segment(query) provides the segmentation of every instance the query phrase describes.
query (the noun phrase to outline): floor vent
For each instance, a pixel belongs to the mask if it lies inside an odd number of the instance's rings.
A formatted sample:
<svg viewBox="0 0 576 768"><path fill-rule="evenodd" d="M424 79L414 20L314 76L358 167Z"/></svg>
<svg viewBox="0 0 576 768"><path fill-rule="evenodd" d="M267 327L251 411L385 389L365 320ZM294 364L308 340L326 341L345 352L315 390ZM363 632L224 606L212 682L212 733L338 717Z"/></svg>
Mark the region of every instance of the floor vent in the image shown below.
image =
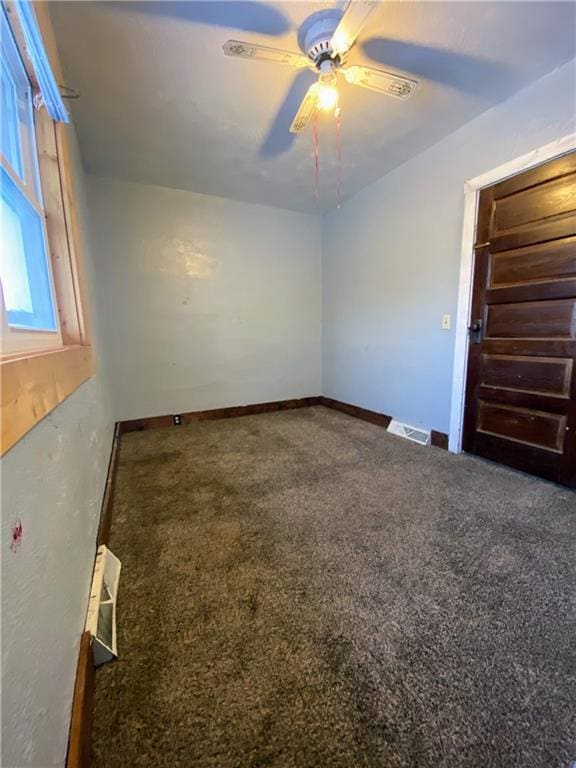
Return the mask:
<svg viewBox="0 0 576 768"><path fill-rule="evenodd" d="M121 565L117 557L104 545L100 545L97 551L94 568L86 625L86 629L93 636L92 645L94 665L98 666L117 657L116 634L116 601Z"/></svg>
<svg viewBox="0 0 576 768"><path fill-rule="evenodd" d="M420 429L400 422L395 419L392 419L388 427L388 432L407 439L422 445L426 446L430 444L431 436L431 431Z"/></svg>

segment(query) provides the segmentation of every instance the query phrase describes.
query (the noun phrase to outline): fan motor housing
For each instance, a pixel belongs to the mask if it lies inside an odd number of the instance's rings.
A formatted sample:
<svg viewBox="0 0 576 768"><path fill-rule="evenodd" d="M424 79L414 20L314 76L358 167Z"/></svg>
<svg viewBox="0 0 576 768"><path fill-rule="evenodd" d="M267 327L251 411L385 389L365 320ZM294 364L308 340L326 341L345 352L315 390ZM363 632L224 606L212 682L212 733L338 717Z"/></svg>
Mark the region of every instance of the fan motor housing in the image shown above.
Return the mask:
<svg viewBox="0 0 576 768"><path fill-rule="evenodd" d="M319 11L309 17L302 25L299 31L298 38L299 48L319 70L324 62L330 61L337 65L340 63L340 57L334 55L331 44L332 37L342 16L342 11L333 9Z"/></svg>

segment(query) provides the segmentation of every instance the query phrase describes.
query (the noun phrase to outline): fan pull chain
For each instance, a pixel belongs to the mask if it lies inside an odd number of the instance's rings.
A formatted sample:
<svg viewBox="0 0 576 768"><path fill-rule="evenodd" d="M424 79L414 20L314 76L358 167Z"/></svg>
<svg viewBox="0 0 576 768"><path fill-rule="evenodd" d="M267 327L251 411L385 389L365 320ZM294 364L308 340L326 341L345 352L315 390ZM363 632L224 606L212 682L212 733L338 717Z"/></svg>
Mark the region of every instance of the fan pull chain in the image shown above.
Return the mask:
<svg viewBox="0 0 576 768"><path fill-rule="evenodd" d="M336 125L336 148L337 170L337 208L340 208L341 204L342 169L341 164L341 108L337 107L335 111Z"/></svg>
<svg viewBox="0 0 576 768"><path fill-rule="evenodd" d="M317 202L319 198L319 155L318 132L318 125L317 112L315 112L313 122L313 135L314 157L315 188L315 195Z"/></svg>

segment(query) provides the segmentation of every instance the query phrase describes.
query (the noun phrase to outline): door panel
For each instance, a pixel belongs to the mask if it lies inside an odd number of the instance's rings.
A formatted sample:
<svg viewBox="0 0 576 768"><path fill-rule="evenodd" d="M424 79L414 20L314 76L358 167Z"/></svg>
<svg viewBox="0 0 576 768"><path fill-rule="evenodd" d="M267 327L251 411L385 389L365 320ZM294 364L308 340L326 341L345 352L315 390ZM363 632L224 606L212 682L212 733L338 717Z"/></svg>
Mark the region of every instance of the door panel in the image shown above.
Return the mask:
<svg viewBox="0 0 576 768"><path fill-rule="evenodd" d="M496 201L494 209L494 232L498 234L503 231L521 227L533 222L539 222L550 217L560 217L565 214L572 213L576 206L576 177L561 178L520 191L515 194Z"/></svg>
<svg viewBox="0 0 576 768"><path fill-rule="evenodd" d="M573 363L572 359L550 358L532 356L496 355L484 354L480 382L482 386L490 387L535 394L555 395L564 398L569 397Z"/></svg>
<svg viewBox="0 0 576 768"><path fill-rule="evenodd" d="M504 251L491 255L490 288L497 288L576 278L576 238L567 238L546 243L529 246L511 251Z"/></svg>
<svg viewBox="0 0 576 768"><path fill-rule="evenodd" d="M466 451L576 487L576 152L514 177L480 192L471 318L478 329L470 335L463 446Z"/></svg>
<svg viewBox="0 0 576 768"><path fill-rule="evenodd" d="M543 243L552 240L571 236L574 232L573 222L570 216L562 216L558 218L552 218L538 222L533 222L529 226L493 235L491 243L491 249L493 253L538 243Z"/></svg>
<svg viewBox="0 0 576 768"><path fill-rule="evenodd" d="M503 304L494 304L486 306L486 338L513 338L520 339L543 338L556 338L575 339L575 324L576 298L557 301L523 302Z"/></svg>
<svg viewBox="0 0 576 768"><path fill-rule="evenodd" d="M491 403L480 400L480 405L477 429L481 432L501 436L510 440L559 452L563 450L565 425L565 416L536 411L530 409Z"/></svg>

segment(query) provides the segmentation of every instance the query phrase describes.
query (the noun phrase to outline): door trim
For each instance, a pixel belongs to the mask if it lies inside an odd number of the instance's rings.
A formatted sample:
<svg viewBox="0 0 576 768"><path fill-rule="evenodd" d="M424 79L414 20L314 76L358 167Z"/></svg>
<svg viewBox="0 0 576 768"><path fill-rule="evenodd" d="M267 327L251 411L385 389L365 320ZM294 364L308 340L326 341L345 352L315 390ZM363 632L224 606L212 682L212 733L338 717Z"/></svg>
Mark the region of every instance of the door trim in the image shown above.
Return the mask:
<svg viewBox="0 0 576 768"><path fill-rule="evenodd" d="M491 186L517 174L576 150L576 134L570 134L503 164L464 183L464 210L457 311L450 415L449 452L462 453L462 441L468 354L468 327L470 319L474 260L474 248L479 194L482 189Z"/></svg>

